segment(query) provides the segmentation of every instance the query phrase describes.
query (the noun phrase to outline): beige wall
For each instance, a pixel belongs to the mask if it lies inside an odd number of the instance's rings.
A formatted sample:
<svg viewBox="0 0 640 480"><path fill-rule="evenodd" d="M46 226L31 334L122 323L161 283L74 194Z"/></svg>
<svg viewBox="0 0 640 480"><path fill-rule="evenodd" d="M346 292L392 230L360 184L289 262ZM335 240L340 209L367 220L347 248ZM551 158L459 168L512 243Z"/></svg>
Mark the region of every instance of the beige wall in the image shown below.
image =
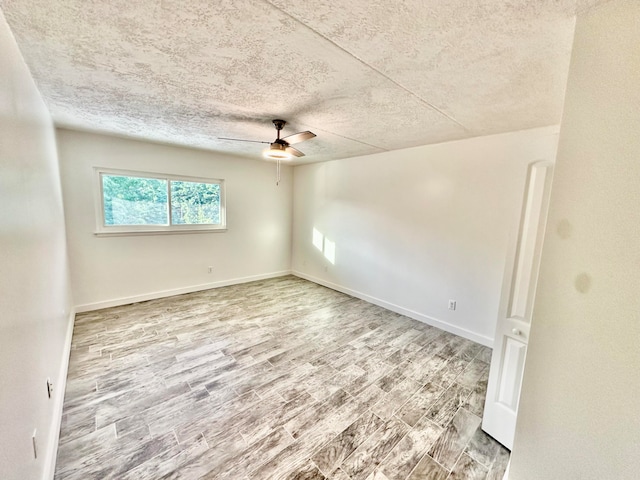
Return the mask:
<svg viewBox="0 0 640 480"><path fill-rule="evenodd" d="M502 282L508 235L517 233L528 163L540 160L553 160L557 145L557 126L407 149L318 164L295 167L293 246L292 266L295 272L307 278L333 287L487 345L493 342ZM313 232L314 228L336 247L334 263L314 245ZM448 310L448 299L457 301L456 311Z"/></svg>
<svg viewBox="0 0 640 480"><path fill-rule="evenodd" d="M126 303L287 273L290 269L292 176L290 167L283 167L282 182L276 187L276 168L274 163L191 149L68 130L57 130L74 297L79 311ZM225 179L228 230L224 232L177 234L97 237L94 199L96 190L94 167L99 167ZM208 266L213 266L213 273L208 273Z"/></svg>
<svg viewBox="0 0 640 480"><path fill-rule="evenodd" d="M578 18L548 222L511 467L510 480L569 480L638 479L640 470L640 3L635 0L611 2Z"/></svg>
<svg viewBox="0 0 640 480"><path fill-rule="evenodd" d="M23 61L9 28L0 11L0 480L40 479L49 472L57 441L71 327L71 296L69 287L63 210L53 125L48 112ZM56 390L53 398L49 399L46 392L47 376L54 382ZM38 458L34 459L31 436L37 430Z"/></svg>

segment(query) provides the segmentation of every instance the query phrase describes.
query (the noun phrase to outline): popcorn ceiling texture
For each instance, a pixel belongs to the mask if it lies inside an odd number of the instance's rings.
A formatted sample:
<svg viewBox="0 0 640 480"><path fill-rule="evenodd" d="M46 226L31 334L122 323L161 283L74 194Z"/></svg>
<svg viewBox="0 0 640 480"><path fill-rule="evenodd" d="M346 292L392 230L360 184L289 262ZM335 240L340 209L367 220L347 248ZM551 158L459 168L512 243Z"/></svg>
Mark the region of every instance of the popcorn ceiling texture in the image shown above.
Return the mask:
<svg viewBox="0 0 640 480"><path fill-rule="evenodd" d="M217 139L227 137L271 141L276 135L270 119L283 118L289 122L283 135L309 129L319 136L298 146L307 155L296 163L323 161L432 143L553 124L560 122L576 12L602 2L595 0L486 0L390 1L352 0L346 3L329 0L238 0L228 1L124 0L0 0L0 6L57 125L258 157L263 146Z"/></svg>

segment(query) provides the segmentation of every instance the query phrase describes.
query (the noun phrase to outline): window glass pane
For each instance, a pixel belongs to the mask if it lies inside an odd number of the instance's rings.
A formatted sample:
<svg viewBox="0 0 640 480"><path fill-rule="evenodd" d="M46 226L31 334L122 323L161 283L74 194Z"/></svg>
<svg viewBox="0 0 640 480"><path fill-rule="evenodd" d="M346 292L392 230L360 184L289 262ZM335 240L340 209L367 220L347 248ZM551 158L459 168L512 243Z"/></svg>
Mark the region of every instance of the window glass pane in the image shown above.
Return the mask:
<svg viewBox="0 0 640 480"><path fill-rule="evenodd" d="M167 181L159 179L102 174L104 217L105 225L168 225L168 217Z"/></svg>
<svg viewBox="0 0 640 480"><path fill-rule="evenodd" d="M183 181L171 181L171 192L172 224L220 224L220 185L212 183L202 183Z"/></svg>

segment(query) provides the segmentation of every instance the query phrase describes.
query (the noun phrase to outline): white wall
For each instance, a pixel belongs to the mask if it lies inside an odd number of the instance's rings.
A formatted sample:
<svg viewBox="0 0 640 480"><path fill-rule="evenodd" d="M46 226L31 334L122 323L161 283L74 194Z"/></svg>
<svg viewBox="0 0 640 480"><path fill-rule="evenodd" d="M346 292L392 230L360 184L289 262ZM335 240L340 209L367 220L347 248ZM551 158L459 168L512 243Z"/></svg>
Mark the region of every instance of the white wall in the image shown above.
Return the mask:
<svg viewBox="0 0 640 480"><path fill-rule="evenodd" d="M612 1L578 18L570 70L548 221L524 378L509 480L590 479L638 479L640 470L640 88L640 4L635 0Z"/></svg>
<svg viewBox="0 0 640 480"><path fill-rule="evenodd" d="M178 293L281 274L290 270L291 193L292 183L291 167L283 167L283 178L279 186L275 185L275 163L235 157L198 150L67 130L57 130L74 297L79 311ZM227 232L103 237L95 236L96 224L94 205L95 181L93 167L102 167L226 179ZM211 275L207 270L208 266L215 267Z"/></svg>
<svg viewBox="0 0 640 480"><path fill-rule="evenodd" d="M72 325L71 299L69 287L63 211L53 125L3 16L0 11L0 419L0 477L4 480L28 480L46 477L56 448L63 393L62 386L68 359L68 334ZM46 377L51 378L57 388L54 398L48 399L46 391ZM38 459L34 459L31 436L36 428L39 447Z"/></svg>
<svg viewBox="0 0 640 480"><path fill-rule="evenodd" d="M483 137L318 164L294 167L293 269L299 275L334 287L488 345L492 345L501 289L508 234L517 233L528 163L540 160L552 160L555 156L557 141L557 126ZM331 263L313 244L313 228L335 244L335 264ZM448 311L448 299L457 300L457 310Z"/></svg>

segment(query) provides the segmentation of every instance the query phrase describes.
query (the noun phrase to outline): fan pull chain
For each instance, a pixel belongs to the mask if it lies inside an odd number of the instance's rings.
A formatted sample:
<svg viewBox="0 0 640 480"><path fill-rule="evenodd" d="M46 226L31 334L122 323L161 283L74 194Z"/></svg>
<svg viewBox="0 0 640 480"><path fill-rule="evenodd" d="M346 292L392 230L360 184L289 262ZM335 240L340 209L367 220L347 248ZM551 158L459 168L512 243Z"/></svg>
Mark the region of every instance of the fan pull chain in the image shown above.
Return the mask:
<svg viewBox="0 0 640 480"><path fill-rule="evenodd" d="M281 179L281 162L278 158L277 162L276 175L276 184L278 187Z"/></svg>

